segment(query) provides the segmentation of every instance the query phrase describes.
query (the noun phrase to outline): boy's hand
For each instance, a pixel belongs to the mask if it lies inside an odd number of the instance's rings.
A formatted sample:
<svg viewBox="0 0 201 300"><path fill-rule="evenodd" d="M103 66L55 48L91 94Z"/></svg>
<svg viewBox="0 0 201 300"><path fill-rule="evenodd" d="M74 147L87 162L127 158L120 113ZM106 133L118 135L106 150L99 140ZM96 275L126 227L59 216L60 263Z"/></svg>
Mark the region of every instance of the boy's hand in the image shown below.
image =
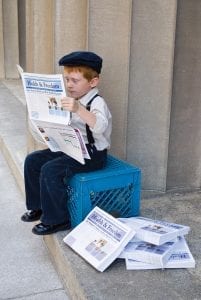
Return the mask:
<svg viewBox="0 0 201 300"><path fill-rule="evenodd" d="M93 128L96 122L96 118L95 114L87 110L84 106L79 103L79 101L73 98L69 97L63 97L65 98L61 99L61 104L64 110L67 110L71 112L77 113L84 123L88 124L91 128Z"/></svg>
<svg viewBox="0 0 201 300"><path fill-rule="evenodd" d="M67 110L71 112L77 112L79 109L79 104L78 100L73 99L75 98L67 97L63 97L65 98L61 99L61 104L65 111L66 110Z"/></svg>

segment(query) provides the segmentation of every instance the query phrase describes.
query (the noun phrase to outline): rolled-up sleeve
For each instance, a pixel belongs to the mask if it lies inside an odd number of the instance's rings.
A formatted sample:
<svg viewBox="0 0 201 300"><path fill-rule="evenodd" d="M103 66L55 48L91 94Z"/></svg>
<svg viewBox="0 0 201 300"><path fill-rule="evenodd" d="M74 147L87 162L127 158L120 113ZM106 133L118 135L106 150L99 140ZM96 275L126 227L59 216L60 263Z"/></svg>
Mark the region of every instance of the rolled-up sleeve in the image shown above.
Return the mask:
<svg viewBox="0 0 201 300"><path fill-rule="evenodd" d="M108 126L108 117L106 111L103 115L103 112L98 111L100 110L95 109L91 111L93 111L93 112L96 116L96 122L94 127L89 129L91 130L91 131L97 134L101 134L101 133L105 132L105 131Z"/></svg>

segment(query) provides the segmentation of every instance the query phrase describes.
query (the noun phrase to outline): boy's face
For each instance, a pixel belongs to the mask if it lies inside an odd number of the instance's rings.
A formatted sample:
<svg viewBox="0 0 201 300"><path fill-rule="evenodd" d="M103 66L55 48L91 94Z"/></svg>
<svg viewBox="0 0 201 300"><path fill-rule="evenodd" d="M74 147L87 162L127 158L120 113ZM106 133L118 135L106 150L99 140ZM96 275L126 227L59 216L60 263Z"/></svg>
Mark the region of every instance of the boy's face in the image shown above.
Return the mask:
<svg viewBox="0 0 201 300"><path fill-rule="evenodd" d="M90 81L89 81L84 77L82 73L78 71L74 71L68 72L64 66L64 77L66 81L68 96L73 98L78 99L85 95L86 94L94 87L98 84L98 78L94 78Z"/></svg>

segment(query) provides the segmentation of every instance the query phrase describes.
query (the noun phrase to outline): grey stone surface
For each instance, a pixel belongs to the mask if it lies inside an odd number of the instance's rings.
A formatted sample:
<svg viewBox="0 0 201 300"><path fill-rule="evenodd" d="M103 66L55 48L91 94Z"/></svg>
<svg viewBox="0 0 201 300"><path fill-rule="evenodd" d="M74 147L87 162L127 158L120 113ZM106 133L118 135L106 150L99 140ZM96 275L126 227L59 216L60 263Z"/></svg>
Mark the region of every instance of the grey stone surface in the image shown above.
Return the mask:
<svg viewBox="0 0 201 300"><path fill-rule="evenodd" d="M0 218L0 232L1 248L0 263L1 269L0 292L0 299L13 299L23 297L22 299L68 299L63 289L63 286L50 259L47 249L41 237L36 236L31 233L32 223L25 223L20 220L20 217L25 210L25 206L22 200L22 195L17 187L14 179L1 153L0 155L0 180L1 184L0 193L0 201L1 205Z"/></svg>
<svg viewBox="0 0 201 300"><path fill-rule="evenodd" d="M54 290L56 291L52 291L38 294L24 297L21 297L20 300L62 300L66 299L66 295L64 290Z"/></svg>
<svg viewBox="0 0 201 300"><path fill-rule="evenodd" d="M1 273L0 288L0 299L49 299L58 300L68 299L62 283L52 263L46 246L42 238L31 233L31 229L34 224L21 222L20 218L25 210L24 198L17 186L15 179L19 180L23 183L23 162L26 151L26 110L24 105L18 98L13 95L15 84L10 82L7 86L0 82L0 104L1 108L0 115L0 145L2 153L0 151L0 202L1 206L0 215L0 239L1 243L0 266ZM11 168L10 170L4 158L3 153Z"/></svg>
<svg viewBox="0 0 201 300"><path fill-rule="evenodd" d="M103 67L100 83L100 94L104 96L112 112L113 118L112 147L110 152L125 159L139 166L143 170L142 185L143 189L150 190L164 191L175 189L193 189L200 188L201 176L201 124L200 120L201 108L200 96L201 92L200 78L201 74L201 1L191 0L136 0L68 1L52 1L0 0L0 76L7 78L18 76L16 66L19 57L20 63L26 72L46 73L63 72L62 68L58 64L58 59L66 53L79 49L87 49L99 53L103 58ZM30 149L35 149L35 144L30 142Z"/></svg>
<svg viewBox="0 0 201 300"><path fill-rule="evenodd" d="M196 262L196 267L191 269L182 269L148 270L130 271L126 270L125 263L123 260L116 260L105 272L101 273L94 269L67 246L63 242L64 233L59 233L54 236L46 237L45 240L59 268L61 273L66 279L65 284L67 285L75 299L91 299L96 300L111 299L128 299L167 300L171 300L175 299L186 300L192 299L196 300L201 299L201 253L199 247L201 242L200 238L201 228L200 208L201 204L201 193L199 191L194 193L176 194L171 194L151 199L142 199L141 206L141 215L147 217L165 220L191 226L190 233L185 237ZM62 260L63 264L59 267L59 260ZM58 259L55 254L60 252ZM75 283L77 280L78 288Z"/></svg>
<svg viewBox="0 0 201 300"><path fill-rule="evenodd" d="M27 144L26 121L26 109L24 96L22 92L21 80L2 80L0 83L0 108L1 106L0 115L0 140L1 150L5 157L13 173L22 192L24 192L23 179L23 168L24 158L27 152Z"/></svg>
<svg viewBox="0 0 201 300"><path fill-rule="evenodd" d="M25 106L20 103L20 102L2 82L0 82L0 108L1 106L0 113L0 135L1 137L10 136L12 137L16 135L25 135L26 133L26 110Z"/></svg>
<svg viewBox="0 0 201 300"><path fill-rule="evenodd" d="M174 42L176 15L176 1L145 1L135 0L133 4L131 46L129 92L127 130L127 160L141 167L143 173L142 182L142 186L148 190L166 191L166 180L168 156L169 123L171 104L172 72L174 56Z"/></svg>
<svg viewBox="0 0 201 300"><path fill-rule="evenodd" d="M201 27L201 1L178 1L177 14L177 31L175 43L174 75L171 109L172 107L171 118L171 126L169 144L169 159L167 177L167 188L183 187L188 186L193 189L201 186L201 166L200 162L201 148L201 125L200 120L201 112L200 89L201 65L201 36L196 29Z"/></svg>
<svg viewBox="0 0 201 300"><path fill-rule="evenodd" d="M2 21L3 31L3 39L4 55L4 59L5 77L8 78L19 78L19 75L16 68L12 67L19 63L19 48L18 33L19 35L18 28L18 21L17 0L9 0L7 1L2 1Z"/></svg>
<svg viewBox="0 0 201 300"><path fill-rule="evenodd" d="M25 101L26 102L23 88L22 81L18 79L10 79L8 80L3 80L1 81L4 86L7 87L7 88L13 95L15 97L23 104L25 105Z"/></svg>

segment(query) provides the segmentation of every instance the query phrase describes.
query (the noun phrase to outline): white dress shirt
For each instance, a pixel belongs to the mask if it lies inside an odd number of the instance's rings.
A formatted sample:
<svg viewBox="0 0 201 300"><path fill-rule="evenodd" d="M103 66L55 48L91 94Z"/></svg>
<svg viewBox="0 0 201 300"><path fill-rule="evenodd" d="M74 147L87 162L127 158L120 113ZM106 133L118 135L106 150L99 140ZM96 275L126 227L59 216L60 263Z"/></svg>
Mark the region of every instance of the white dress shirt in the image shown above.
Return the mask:
<svg viewBox="0 0 201 300"><path fill-rule="evenodd" d="M90 111L94 113L96 117L96 122L94 128L89 127L91 131L94 139L94 144L99 151L110 148L111 142L112 121L112 117L108 107L105 101L101 96L97 96L92 102L91 104ZM85 143L88 144L88 142L86 130L86 125L82 120L76 113L72 113L71 123L70 125L75 128L78 128L81 132ZM82 105L86 107L87 103L99 92L97 88L92 88L88 93L78 100Z"/></svg>

